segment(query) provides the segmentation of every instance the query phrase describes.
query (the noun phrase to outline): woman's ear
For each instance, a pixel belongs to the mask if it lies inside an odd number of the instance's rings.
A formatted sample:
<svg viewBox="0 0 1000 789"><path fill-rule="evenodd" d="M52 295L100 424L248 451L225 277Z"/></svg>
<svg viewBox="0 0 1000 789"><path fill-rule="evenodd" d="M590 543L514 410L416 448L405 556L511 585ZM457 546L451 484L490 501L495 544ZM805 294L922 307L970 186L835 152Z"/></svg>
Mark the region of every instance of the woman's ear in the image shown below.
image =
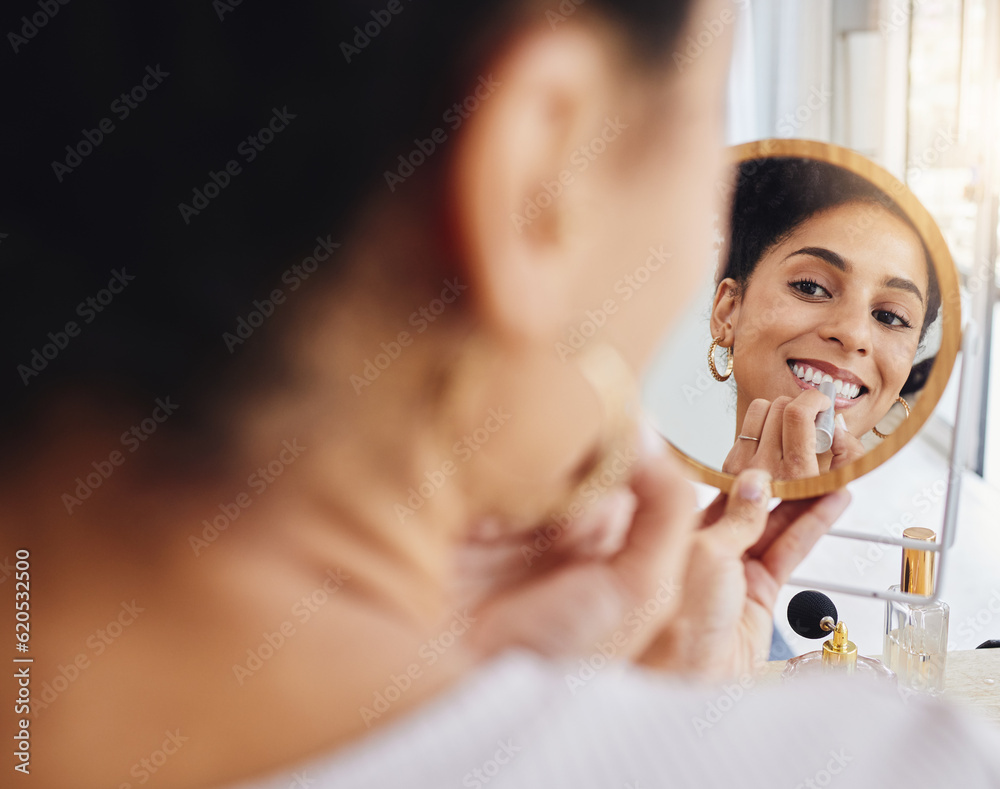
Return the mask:
<svg viewBox="0 0 1000 789"><path fill-rule="evenodd" d="M720 347L733 347L735 340L735 331L734 326L738 317L739 305L739 287L737 281L731 278L721 280L717 288L713 304L710 323L711 335L713 339L720 339Z"/></svg>
<svg viewBox="0 0 1000 789"><path fill-rule="evenodd" d="M573 231L574 208L598 195L588 195L589 183L570 168L579 141L599 134L614 73L609 45L599 27L582 23L561 25L555 32L547 27L532 29L515 39L493 62L489 80L497 88L462 126L448 185L460 253L480 314L475 317L489 330L508 335L555 340L574 313L580 234Z"/></svg>

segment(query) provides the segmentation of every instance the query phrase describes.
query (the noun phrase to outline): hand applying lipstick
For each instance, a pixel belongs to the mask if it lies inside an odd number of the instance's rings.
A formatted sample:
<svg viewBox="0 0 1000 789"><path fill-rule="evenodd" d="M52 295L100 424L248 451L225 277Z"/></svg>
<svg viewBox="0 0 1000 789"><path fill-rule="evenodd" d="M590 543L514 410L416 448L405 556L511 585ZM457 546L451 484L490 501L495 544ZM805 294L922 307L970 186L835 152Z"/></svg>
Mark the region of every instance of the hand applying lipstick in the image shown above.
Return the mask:
<svg viewBox="0 0 1000 789"><path fill-rule="evenodd" d="M723 465L723 471L735 474L747 468L763 468L779 479L798 479L813 476L846 465L866 452L863 443L849 432L842 413L836 410L842 395L825 393L819 387L829 385L821 383L804 388L795 398L784 396L772 400L757 399L750 404L734 445ZM817 443L819 436L825 438L827 429L831 440L825 447ZM817 425L820 414L828 415L822 433Z"/></svg>

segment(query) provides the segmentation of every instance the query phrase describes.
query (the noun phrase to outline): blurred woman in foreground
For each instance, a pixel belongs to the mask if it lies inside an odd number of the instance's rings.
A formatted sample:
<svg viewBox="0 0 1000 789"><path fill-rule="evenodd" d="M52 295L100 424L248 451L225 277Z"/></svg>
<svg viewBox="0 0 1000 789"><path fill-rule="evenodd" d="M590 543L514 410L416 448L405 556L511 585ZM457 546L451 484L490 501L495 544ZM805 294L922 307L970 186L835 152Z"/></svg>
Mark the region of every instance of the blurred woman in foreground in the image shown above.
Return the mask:
<svg viewBox="0 0 1000 789"><path fill-rule="evenodd" d="M947 708L866 696L859 686L750 693L753 665L768 645L776 590L847 503L846 493L768 510L769 478L759 470L741 474L730 497L700 514L675 465L620 417L638 371L700 280L721 169L722 101L733 9L724 1L589 3L578 6L507 2L315 6L291 10L221 3L195 10L109 3L67 7L23 47L6 105L15 108L3 207L7 284L2 521L6 548L31 551L34 667L31 773L39 786L564 786L782 786L847 772L853 785L875 786L947 772L967 787L987 786L997 767L978 730ZM588 346L565 353L567 335L598 308L609 317ZM616 302L616 285L653 257L661 273ZM720 687L680 682L681 675L722 681Z"/></svg>

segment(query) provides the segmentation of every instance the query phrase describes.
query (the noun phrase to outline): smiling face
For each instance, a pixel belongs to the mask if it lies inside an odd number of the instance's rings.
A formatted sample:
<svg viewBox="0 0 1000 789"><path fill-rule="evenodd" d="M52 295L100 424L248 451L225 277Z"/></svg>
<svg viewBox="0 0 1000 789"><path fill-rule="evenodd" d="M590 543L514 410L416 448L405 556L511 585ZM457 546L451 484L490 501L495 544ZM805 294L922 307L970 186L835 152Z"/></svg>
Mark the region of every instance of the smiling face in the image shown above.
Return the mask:
<svg viewBox="0 0 1000 789"><path fill-rule="evenodd" d="M722 344L734 348L734 376L738 389L737 424L741 425L749 403L758 398L794 397L829 376L837 386L836 410L843 413L850 433L860 438L886 415L909 375L918 346L927 303L928 275L924 250L916 233L901 219L876 204L855 202L833 207L802 222L786 239L764 253L742 295L731 278L720 283L712 318L713 337L726 336Z"/></svg>

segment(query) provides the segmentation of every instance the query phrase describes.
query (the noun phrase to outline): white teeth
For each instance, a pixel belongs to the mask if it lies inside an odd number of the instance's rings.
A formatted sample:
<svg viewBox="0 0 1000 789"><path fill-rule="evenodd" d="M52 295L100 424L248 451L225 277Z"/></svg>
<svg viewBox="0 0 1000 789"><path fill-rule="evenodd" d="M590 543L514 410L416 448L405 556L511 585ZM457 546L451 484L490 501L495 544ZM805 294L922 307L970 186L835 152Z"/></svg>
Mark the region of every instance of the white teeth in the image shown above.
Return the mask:
<svg viewBox="0 0 1000 789"><path fill-rule="evenodd" d="M848 399L854 399L860 395L861 385L847 383L839 379L834 379L832 376L814 368L796 363L791 366L792 370L797 377L807 382L817 384L824 382L833 382L836 394L841 395Z"/></svg>
<svg viewBox="0 0 1000 789"><path fill-rule="evenodd" d="M821 383L832 383L834 380L831 375L827 374L826 374L824 375L823 375Z"/></svg>

